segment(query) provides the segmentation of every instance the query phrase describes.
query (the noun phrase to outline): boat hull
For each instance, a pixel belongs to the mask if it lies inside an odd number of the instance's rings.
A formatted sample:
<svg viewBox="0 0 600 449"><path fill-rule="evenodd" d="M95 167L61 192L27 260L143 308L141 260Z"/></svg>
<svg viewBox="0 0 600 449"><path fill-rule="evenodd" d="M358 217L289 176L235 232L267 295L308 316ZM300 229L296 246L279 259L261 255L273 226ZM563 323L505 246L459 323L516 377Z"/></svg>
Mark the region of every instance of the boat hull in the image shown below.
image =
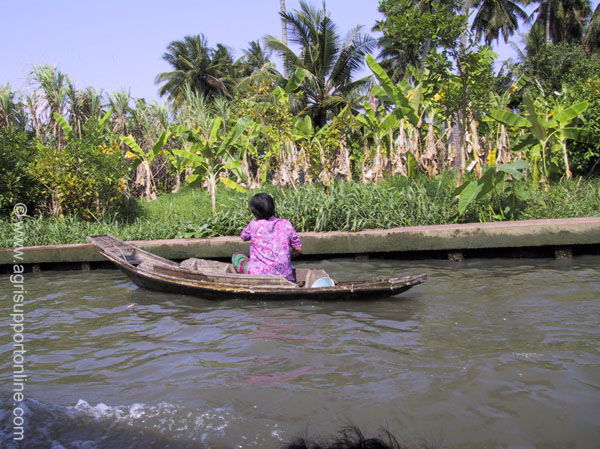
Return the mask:
<svg viewBox="0 0 600 449"><path fill-rule="evenodd" d="M119 268L138 286L145 289L161 292L190 295L212 300L243 299L261 300L266 301L271 300L275 301L279 300L302 299L327 300L368 300L379 299L397 295L410 289L414 284L405 284L396 288L364 290L356 289L310 289L264 290L255 290L227 288L219 288L213 285L188 285L138 273L134 270L120 266Z"/></svg>
<svg viewBox="0 0 600 449"><path fill-rule="evenodd" d="M320 287L301 287L278 276L262 276L233 274L224 272L220 273L186 269L176 263L147 252L127 243L108 235L87 237L89 241L95 244L102 255L116 265L139 287L156 291L196 296L213 300L239 299L270 300L309 299L322 300L370 300L395 296L426 280L426 275L411 276L374 281L336 282L334 286Z"/></svg>

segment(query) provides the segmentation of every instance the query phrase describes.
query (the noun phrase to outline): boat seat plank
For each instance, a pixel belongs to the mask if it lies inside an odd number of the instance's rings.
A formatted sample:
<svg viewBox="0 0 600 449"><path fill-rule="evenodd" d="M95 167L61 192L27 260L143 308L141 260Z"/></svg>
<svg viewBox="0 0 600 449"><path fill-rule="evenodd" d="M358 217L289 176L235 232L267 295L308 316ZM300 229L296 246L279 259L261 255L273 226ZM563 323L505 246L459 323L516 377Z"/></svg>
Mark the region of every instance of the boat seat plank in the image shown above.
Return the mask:
<svg viewBox="0 0 600 449"><path fill-rule="evenodd" d="M178 265L183 269L198 271L207 271L217 273L235 273L235 272L231 264L217 261L202 259L195 258L191 258L183 261Z"/></svg>

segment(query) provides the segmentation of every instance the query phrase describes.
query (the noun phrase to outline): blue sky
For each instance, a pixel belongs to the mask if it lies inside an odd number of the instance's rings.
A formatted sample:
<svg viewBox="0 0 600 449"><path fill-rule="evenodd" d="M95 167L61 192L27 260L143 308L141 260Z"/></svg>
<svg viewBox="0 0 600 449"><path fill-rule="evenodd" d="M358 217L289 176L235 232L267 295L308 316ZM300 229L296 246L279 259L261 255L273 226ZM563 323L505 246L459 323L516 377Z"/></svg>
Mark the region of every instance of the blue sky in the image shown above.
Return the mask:
<svg viewBox="0 0 600 449"><path fill-rule="evenodd" d="M57 0L53 2L34 0L3 0L1 8L4 23L0 29L0 40L3 44L0 68L0 84L10 83L13 90L28 90L27 75L34 65L52 64L68 75L79 89L89 86L109 92L124 88L137 98L159 99L154 79L158 73L170 70L170 66L161 59L168 44L187 35L203 33L208 39L211 46L219 42L232 47L236 58L241 56L249 41L258 39L268 34L280 36L279 0L172 0L168 1L148 0ZM377 10L378 0L327 0L327 8L343 35L358 23L364 25L364 31L369 31L381 16ZM298 7L300 0L285 0L288 11ZM503 58L511 55L503 45L499 51Z"/></svg>

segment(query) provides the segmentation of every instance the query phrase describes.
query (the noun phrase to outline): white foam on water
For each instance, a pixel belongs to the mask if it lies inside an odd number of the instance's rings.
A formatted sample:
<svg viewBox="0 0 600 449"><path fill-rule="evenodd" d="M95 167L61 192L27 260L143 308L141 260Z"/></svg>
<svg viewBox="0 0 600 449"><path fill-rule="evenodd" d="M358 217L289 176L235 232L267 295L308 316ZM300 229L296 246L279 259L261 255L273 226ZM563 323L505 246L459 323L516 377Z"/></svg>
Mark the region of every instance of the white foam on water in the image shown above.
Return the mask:
<svg viewBox="0 0 600 449"><path fill-rule="evenodd" d="M80 398L74 406L62 406L43 403L29 398L21 406L25 410L27 447L36 448L40 444L51 449L102 449L111 447L111 441L131 441L135 437L135 442L130 447L148 447L149 443L162 438L171 446L184 448L195 447L202 441L207 449L213 446L222 447L223 443L241 437L235 434L242 428L248 430L247 419L232 410L224 409L199 410L163 402L156 404L135 403L130 405L111 406L104 403L91 404ZM12 404L3 399L0 410L0 447L12 448ZM233 422L237 426L234 431L230 427ZM252 434L251 439L258 437Z"/></svg>
<svg viewBox="0 0 600 449"><path fill-rule="evenodd" d="M101 403L93 406L83 399L79 399L75 406L66 408L71 417L86 416L98 421L110 421L114 423L123 423L127 425L151 428L163 432L174 433L195 440L199 434L203 440L216 435L223 437L230 423L234 418L232 412L222 409L218 409L204 412L197 416L193 412L181 407L165 402L152 405L137 403L127 406L111 406Z"/></svg>

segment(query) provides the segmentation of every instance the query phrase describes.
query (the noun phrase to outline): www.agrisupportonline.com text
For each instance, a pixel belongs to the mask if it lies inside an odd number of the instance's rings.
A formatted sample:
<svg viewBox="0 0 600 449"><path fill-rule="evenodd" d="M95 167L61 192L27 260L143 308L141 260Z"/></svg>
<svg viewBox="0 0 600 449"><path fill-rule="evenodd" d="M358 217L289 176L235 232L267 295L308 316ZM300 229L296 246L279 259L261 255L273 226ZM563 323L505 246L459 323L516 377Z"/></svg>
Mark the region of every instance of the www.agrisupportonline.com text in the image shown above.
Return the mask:
<svg viewBox="0 0 600 449"><path fill-rule="evenodd" d="M14 218L13 227L13 268L10 277L12 300L12 309L10 323L12 333L13 349L12 353L13 385L12 398L14 406L12 419L13 425L13 439L18 442L25 438L25 411L22 404L25 399L25 384L27 380L27 375L25 371L25 359L26 347L25 340L26 322L24 304L27 292L24 273L23 256L23 246L25 239L25 235L23 223L23 218L27 216L27 207L21 203L17 203L13 209Z"/></svg>

